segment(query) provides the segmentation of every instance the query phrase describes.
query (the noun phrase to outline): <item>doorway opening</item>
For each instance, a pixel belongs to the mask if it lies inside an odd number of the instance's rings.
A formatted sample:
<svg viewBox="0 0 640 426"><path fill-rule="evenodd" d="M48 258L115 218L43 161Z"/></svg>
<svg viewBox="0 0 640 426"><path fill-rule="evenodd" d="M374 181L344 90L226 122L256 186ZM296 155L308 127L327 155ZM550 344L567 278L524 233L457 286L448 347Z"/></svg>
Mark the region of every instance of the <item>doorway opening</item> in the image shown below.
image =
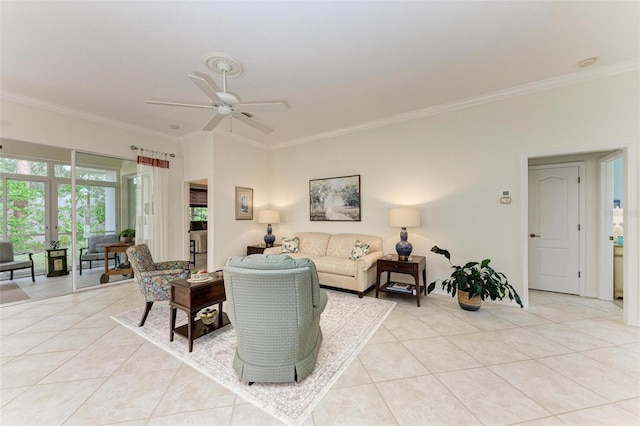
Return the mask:
<svg viewBox="0 0 640 426"><path fill-rule="evenodd" d="M208 191L208 179L199 179L185 183L188 196L187 212L188 224L188 236L189 258L192 269L196 270L207 269L208 260L209 234L208 224L209 214Z"/></svg>
<svg viewBox="0 0 640 426"><path fill-rule="evenodd" d="M621 157L624 162L622 166L622 186L623 202L628 209L637 209L638 203L637 195L638 185L637 173L638 161L636 146L630 145L612 150L606 150L549 155L541 154L523 156L522 171L523 210L522 223L523 233L522 237L523 257L523 289L526 293L530 289L529 239L530 241L529 222L530 209L528 193L529 189L528 171L530 166L551 165L572 162L585 162L585 175L581 176L585 189L585 218L581 224L581 237L586 241L584 261L580 265L581 277L584 281L584 290L579 292L580 296L609 300L613 300L613 275L603 271L603 262L610 264L613 257L604 254L603 246L607 244L612 245L611 237L613 233L605 233L604 221L612 221L613 195L610 203L606 202L603 189L605 175L600 169L602 161ZM625 226L626 241L623 236L625 254L622 269L625 276L624 282L623 317L624 322L631 325L640 325L640 304L637 297L639 290L636 264L632 264L630 257L637 256L638 250L637 231L637 223L632 216ZM606 297L607 290L612 296ZM624 219L630 218L625 215Z"/></svg>

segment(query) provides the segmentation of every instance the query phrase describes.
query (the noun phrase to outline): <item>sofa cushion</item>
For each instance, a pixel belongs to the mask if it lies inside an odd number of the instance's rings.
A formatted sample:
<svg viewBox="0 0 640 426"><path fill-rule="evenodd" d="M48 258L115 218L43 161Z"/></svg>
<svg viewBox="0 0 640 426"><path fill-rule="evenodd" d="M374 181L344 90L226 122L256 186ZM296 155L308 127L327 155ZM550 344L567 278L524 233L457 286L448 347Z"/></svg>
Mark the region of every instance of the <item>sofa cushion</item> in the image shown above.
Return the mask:
<svg viewBox="0 0 640 426"><path fill-rule="evenodd" d="M288 238L282 238L282 253L299 253L300 251L298 246L299 242L299 238L298 237L294 237L290 239Z"/></svg>
<svg viewBox="0 0 640 426"><path fill-rule="evenodd" d="M343 233L345 234L334 234L329 241L327 248L326 255L329 256L349 258L356 241L357 240L370 245L369 253L382 252L382 239L376 236L361 234Z"/></svg>
<svg viewBox="0 0 640 426"><path fill-rule="evenodd" d="M299 246L300 252L310 254L323 256L326 255L327 245L332 235L328 233L314 232L302 232L295 234L299 239Z"/></svg>
<svg viewBox="0 0 640 426"><path fill-rule="evenodd" d="M349 258L353 260L356 260L368 254L370 246L369 244L363 243L359 240L356 240L355 244L351 251Z"/></svg>
<svg viewBox="0 0 640 426"><path fill-rule="evenodd" d="M294 259L300 259L304 258L309 259L314 261L322 256L304 253L287 253L285 254Z"/></svg>
<svg viewBox="0 0 640 426"><path fill-rule="evenodd" d="M356 261L343 257L323 256L312 260L316 264L316 268L318 272L328 273L336 275L355 277Z"/></svg>

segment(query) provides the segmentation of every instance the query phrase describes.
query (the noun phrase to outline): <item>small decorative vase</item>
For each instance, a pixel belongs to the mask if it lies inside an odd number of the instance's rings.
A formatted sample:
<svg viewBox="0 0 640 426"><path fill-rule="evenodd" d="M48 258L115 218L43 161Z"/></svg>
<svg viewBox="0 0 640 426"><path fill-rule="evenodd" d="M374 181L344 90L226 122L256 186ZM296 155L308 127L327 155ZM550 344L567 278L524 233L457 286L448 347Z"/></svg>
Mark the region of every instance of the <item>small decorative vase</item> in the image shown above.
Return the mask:
<svg viewBox="0 0 640 426"><path fill-rule="evenodd" d="M408 260L411 253L412 253L413 247L411 243L407 241L408 237L408 233L407 232L406 227L402 227L400 235L401 239L396 245L395 247L398 254L398 260L404 261Z"/></svg>
<svg viewBox="0 0 640 426"><path fill-rule="evenodd" d="M264 242L265 240L266 247L273 247L273 245L275 241L275 235L272 234L272 228L271 224L268 224L267 229L267 233L264 237Z"/></svg>
<svg viewBox="0 0 640 426"><path fill-rule="evenodd" d="M472 311L476 311L480 309L481 305L481 299L479 295L476 295L469 300L469 292L460 290L458 288L457 292L459 305L463 310Z"/></svg>

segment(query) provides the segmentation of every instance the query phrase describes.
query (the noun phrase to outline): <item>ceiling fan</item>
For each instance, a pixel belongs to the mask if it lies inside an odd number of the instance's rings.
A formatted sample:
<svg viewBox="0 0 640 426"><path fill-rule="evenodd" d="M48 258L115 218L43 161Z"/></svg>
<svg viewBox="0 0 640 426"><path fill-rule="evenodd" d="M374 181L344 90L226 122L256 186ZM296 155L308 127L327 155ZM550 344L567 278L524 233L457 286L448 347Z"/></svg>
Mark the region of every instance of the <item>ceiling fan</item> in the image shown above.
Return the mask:
<svg viewBox="0 0 640 426"><path fill-rule="evenodd" d="M269 125L253 116L249 111L268 111L275 112L287 110L287 105L282 101L264 102L240 102L238 98L227 91L227 76L238 76L242 71L242 67L238 62L225 56L211 56L204 61L212 69L223 75L223 86L222 91L208 74L196 72L188 76L205 94L209 99L210 103L199 103L157 99L150 99L145 102L149 104L210 109L216 110L216 114L211 119L201 130L205 131L211 131L226 117L233 118L264 133L270 133L274 129Z"/></svg>

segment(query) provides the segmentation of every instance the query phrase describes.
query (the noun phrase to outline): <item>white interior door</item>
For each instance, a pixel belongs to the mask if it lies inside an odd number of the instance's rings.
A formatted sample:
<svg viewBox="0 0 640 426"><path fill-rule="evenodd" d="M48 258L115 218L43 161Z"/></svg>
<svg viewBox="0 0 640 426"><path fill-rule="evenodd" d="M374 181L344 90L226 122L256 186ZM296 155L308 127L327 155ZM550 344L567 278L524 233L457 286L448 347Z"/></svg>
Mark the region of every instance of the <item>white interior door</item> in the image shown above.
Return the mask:
<svg viewBox="0 0 640 426"><path fill-rule="evenodd" d="M579 294L580 287L579 224L579 166L541 166L529 168L529 288L571 294Z"/></svg>

